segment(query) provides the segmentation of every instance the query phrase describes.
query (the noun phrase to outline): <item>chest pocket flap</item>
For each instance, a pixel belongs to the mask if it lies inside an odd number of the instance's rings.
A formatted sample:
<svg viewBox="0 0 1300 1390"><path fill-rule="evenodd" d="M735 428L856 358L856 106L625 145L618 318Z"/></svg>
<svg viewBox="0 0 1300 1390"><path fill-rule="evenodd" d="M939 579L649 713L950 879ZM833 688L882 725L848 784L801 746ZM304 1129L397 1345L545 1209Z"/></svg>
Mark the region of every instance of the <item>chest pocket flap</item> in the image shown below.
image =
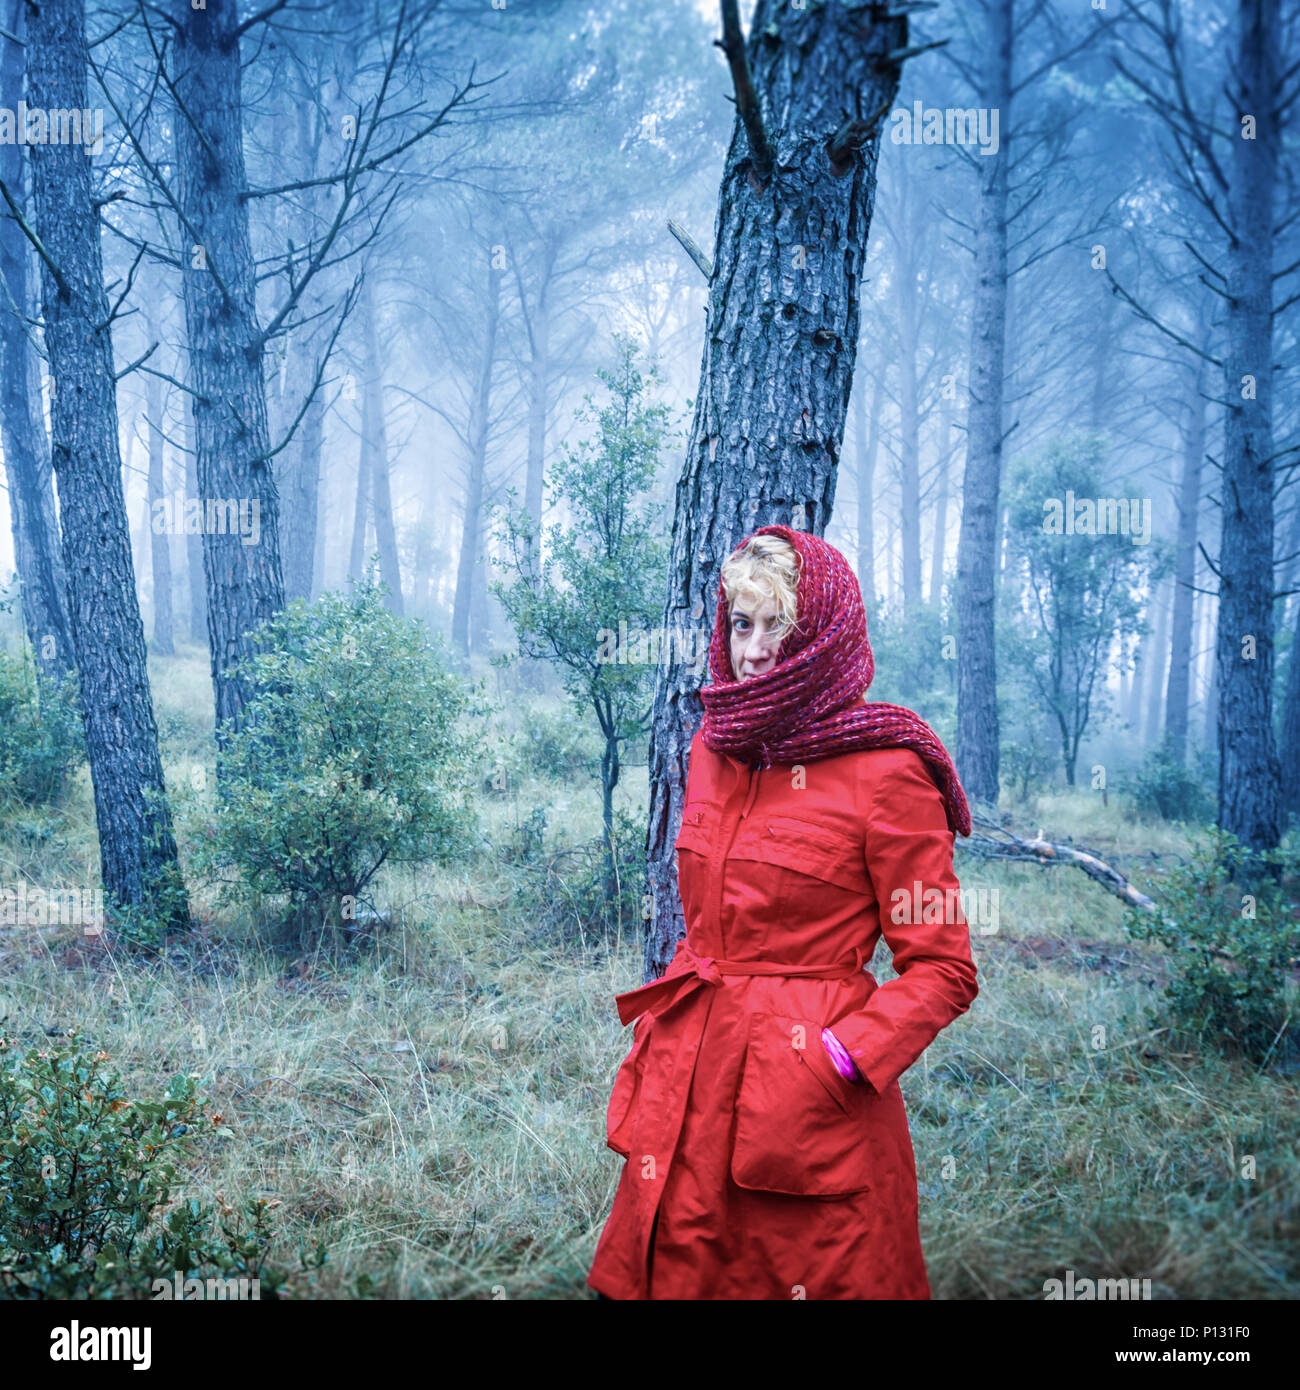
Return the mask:
<svg viewBox="0 0 1300 1390"><path fill-rule="evenodd" d="M864 844L847 834L822 823L775 815L759 815L738 835L728 857L776 865L871 897L875 894L866 868Z"/></svg>
<svg viewBox="0 0 1300 1390"><path fill-rule="evenodd" d="M716 829L716 808L708 803L697 801L687 803L684 808L680 830L674 845L675 849L684 849L706 855L712 846L712 838Z"/></svg>

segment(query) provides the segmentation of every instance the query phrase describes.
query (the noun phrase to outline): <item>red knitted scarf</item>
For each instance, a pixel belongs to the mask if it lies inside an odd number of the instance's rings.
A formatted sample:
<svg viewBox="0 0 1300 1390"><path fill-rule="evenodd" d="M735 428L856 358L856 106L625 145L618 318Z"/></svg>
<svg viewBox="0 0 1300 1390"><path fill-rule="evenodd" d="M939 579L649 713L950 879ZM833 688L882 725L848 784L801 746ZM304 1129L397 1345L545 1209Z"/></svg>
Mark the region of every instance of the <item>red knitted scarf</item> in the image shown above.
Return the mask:
<svg viewBox="0 0 1300 1390"><path fill-rule="evenodd" d="M967 837L971 832L971 815L956 769L941 740L921 717L908 708L883 702L865 703L862 698L874 675L874 660L867 633L865 612L856 575L840 552L820 537L775 524L753 533L782 536L801 557L797 593L797 626L781 642L773 668L744 682L735 680L729 653L729 604L721 586L709 655L711 684L700 689L705 711L702 727L703 742L714 751L763 765L808 762L856 750L892 746L911 747L925 760L944 798L950 829Z"/></svg>

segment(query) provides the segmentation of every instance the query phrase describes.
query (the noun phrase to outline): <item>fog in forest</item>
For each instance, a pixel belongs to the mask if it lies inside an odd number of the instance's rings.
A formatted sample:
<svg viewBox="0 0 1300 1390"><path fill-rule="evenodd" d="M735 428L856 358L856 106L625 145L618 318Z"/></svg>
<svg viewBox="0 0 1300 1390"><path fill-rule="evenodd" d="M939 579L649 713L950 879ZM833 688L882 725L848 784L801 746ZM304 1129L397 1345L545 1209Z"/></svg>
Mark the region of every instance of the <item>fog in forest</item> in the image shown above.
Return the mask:
<svg viewBox="0 0 1300 1390"><path fill-rule="evenodd" d="M624 1043L608 996L667 967L686 928L677 882L688 753L700 722L721 571L731 550L753 530L778 524L838 547L857 575L875 660L867 701L903 705L927 721L954 759L974 832L956 837L967 924L1002 987L1015 1043L976 1016L955 1030L949 1070L923 1072L930 1117L980 1092L977 1140L1085 1149L1068 1203L1070 1230L1092 1230L1091 1141L1038 1130L989 1086L1009 1075L1082 1094L1103 1066L1096 1028L1131 1047L1123 1067L1163 1067L1164 1030L1201 1066L1204 1093L1221 1094L1224 1067L1294 1067L1296 813L1300 812L1300 8L1293 0L0 0L0 942L27 942L0 997L0 1038L40 1040L64 972L163 956L197 993L184 1007L213 1047L222 1110L234 1114L266 1071L230 1039L261 1029L257 989L204 994L258 951L266 988L315 1008L312 1043L320 1060L345 1035L373 1070L433 1046L459 1084L531 1089L469 1116L438 1111L447 1151L423 1152L404 1180L457 1259L408 1266L360 1257L302 1277L330 1296L473 1296L514 1277L536 1296L580 1296L605 1181L599 1114ZM1210 1240L1169 1217L1176 1259L1121 1237L1122 1274L1151 1274L1169 1297L1295 1291L1275 1240L1281 1217L1214 1205L1217 1248L1251 1246L1221 1277L1201 1259ZM1060 1268L1034 1216L981 1264L979 1216L944 1178L921 1186L947 1203L930 1270L938 1297L1019 1297ZM349 1178L285 1177L290 1231L305 1240L316 1214L408 1229L362 1148L340 1157ZM178 1005L143 986L139 1011L86 1005L91 1031L138 1057L168 1056ZM303 1098L276 1101L233 1147L222 1174L232 1192L262 1163L263 1146L316 1121ZM1107 1121L1139 1147L1169 1114L1173 1083L1144 1073L1141 1097L1105 1091ZM542 1205L484 1197L469 1154L504 1173L517 1134L528 1134ZM1222 1138L1214 1117L1181 1113L1183 1176ZM351 1138L379 1132L370 1097L338 1081ZM528 979L518 1016L499 1004L516 966ZM376 1043L349 1010L363 997L388 1036ZM481 1205L491 1234L480 1250L461 1218ZM57 1297L102 1287L60 1274L43 1286ZM38 1220L23 1238L45 1260L54 1240ZM381 959L397 994L369 995ZM1238 1154L1266 1146L1243 1119ZM1146 1190L1129 1191L1127 1211L1151 1210Z"/></svg>

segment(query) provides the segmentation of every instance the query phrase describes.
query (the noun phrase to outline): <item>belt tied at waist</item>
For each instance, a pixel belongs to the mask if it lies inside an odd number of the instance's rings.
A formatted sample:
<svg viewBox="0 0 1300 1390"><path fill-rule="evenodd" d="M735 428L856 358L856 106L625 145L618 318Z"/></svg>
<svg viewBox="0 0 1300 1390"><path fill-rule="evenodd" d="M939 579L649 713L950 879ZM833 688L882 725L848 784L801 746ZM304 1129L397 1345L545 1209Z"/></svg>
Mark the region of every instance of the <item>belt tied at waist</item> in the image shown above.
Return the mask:
<svg viewBox="0 0 1300 1390"><path fill-rule="evenodd" d="M823 978L851 978L864 969L865 955L861 946L854 947L853 961L816 965L750 960L732 961L696 954L683 939L664 975L642 986L615 996L620 1019L625 1026L645 1012L661 1013L705 984L721 987L724 976L769 976Z"/></svg>

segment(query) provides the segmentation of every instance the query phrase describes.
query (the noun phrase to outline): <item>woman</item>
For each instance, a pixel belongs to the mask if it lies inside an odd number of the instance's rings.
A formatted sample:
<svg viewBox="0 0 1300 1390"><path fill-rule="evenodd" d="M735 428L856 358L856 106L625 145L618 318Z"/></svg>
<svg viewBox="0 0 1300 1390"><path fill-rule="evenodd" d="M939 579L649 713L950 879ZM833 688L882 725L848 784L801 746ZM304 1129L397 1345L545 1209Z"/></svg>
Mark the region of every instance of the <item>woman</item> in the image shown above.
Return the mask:
<svg viewBox="0 0 1300 1390"><path fill-rule="evenodd" d="M923 1299L931 1296L918 1231L914 1157L898 1078L979 993L951 858L955 832L970 835L969 809L953 764L931 728L909 709L864 701L874 669L859 586L845 558L821 538L771 525L744 540L723 566L702 729L693 741L677 853L687 934L662 978L616 997L621 1019L636 1022L631 1050L616 1075L607 1113L607 1145L627 1158L587 1281L600 1295L620 1299ZM880 987L864 966L883 933L899 976Z"/></svg>

